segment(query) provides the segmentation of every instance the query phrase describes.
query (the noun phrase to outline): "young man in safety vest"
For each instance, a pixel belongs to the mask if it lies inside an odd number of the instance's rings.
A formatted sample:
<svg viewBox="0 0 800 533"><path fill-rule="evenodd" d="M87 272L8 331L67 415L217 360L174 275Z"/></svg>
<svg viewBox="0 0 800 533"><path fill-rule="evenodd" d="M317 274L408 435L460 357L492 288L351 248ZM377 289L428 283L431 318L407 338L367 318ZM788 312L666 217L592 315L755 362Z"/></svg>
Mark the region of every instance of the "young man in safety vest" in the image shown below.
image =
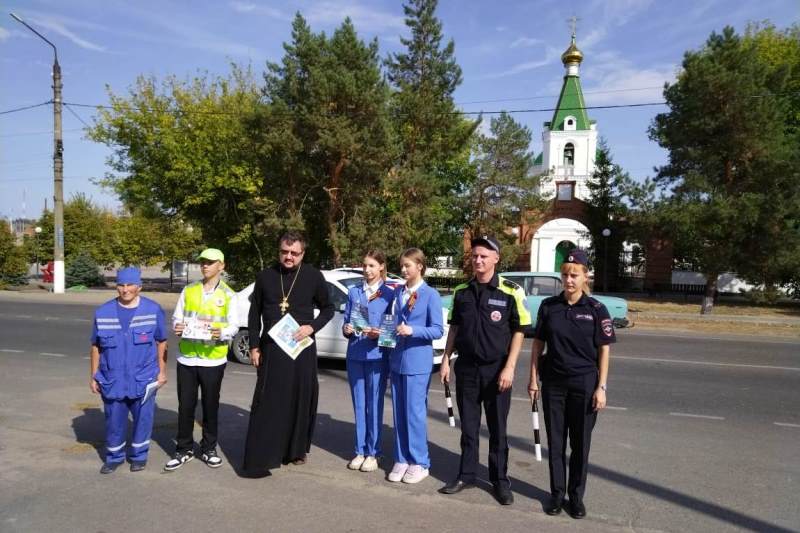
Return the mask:
<svg viewBox="0 0 800 533"><path fill-rule="evenodd" d="M179 405L179 415L176 451L164 467L168 471L176 470L194 457L193 427L199 387L202 394L201 398L203 415L202 438L200 444L201 460L214 469L223 463L216 450L220 390L228 354L228 341L237 331L236 309L232 299L235 293L220 277L225 266L223 253L217 249L210 248L203 251L199 257L203 280L186 286L180 295L173 316L173 327L175 334L180 336L180 354L177 359L177 385Z"/></svg>

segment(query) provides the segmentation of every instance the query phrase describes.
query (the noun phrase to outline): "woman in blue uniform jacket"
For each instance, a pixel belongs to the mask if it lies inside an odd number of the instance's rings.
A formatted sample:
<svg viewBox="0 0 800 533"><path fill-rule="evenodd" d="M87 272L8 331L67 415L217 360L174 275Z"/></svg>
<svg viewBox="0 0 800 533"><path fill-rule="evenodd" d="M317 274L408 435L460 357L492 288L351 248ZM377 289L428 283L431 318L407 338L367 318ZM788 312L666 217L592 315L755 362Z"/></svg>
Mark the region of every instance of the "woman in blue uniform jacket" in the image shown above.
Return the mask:
<svg viewBox="0 0 800 533"><path fill-rule="evenodd" d="M401 273L407 282L403 288L396 291L394 307L397 321L397 344L391 354L390 365L395 433L395 464L387 479L393 482L418 483L428 476L430 464L427 439L427 394L433 362L432 340L441 338L444 332L441 300L437 291L426 284L422 277L425 271L425 257L422 251L415 247L405 251L400 258Z"/></svg>
<svg viewBox="0 0 800 533"><path fill-rule="evenodd" d="M381 433L388 366L388 355L384 349L378 346L379 330L384 314L391 313L395 292L384 283L386 272L386 257L381 251L369 250L363 260L364 282L349 289L344 314L343 335L349 339L346 357L347 373L351 391L355 420L355 456L348 464L348 469L370 472L378 468L377 457L381 455Z"/></svg>

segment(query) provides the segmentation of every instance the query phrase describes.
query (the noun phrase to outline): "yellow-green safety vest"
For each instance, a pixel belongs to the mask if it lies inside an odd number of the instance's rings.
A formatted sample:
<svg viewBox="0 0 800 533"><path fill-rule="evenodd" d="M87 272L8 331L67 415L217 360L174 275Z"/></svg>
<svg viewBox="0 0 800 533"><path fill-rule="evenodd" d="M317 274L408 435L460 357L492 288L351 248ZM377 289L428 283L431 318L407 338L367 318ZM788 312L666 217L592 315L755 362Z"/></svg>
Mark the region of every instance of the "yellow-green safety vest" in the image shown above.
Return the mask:
<svg viewBox="0 0 800 533"><path fill-rule="evenodd" d="M184 306L183 313L186 318L195 316L202 319L211 320L212 327L223 329L228 326L227 318L229 306L235 292L221 279L213 294L203 300L203 282L196 282L187 286L184 292ZM221 359L227 357L228 348L227 342L220 339L207 341L182 339L179 344L180 352L183 357L197 357L205 359Z"/></svg>

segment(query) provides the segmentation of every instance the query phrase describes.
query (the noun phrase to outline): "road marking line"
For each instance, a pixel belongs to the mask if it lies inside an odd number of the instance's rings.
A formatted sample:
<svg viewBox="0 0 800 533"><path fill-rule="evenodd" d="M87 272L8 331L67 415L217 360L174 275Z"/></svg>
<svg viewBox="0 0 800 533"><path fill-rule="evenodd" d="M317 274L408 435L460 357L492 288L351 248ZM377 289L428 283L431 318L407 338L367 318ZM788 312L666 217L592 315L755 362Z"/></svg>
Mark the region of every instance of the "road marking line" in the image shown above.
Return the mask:
<svg viewBox="0 0 800 533"><path fill-rule="evenodd" d="M235 371L230 371L230 373L244 375L256 375L256 372L251 372L237 371L233 370Z"/></svg>
<svg viewBox="0 0 800 533"><path fill-rule="evenodd" d="M800 428L800 424L784 423L778 422L774 422L774 425L778 426L783 427Z"/></svg>
<svg viewBox="0 0 800 533"><path fill-rule="evenodd" d="M86 356L82 357L82 359L89 360L90 358L89 356Z"/></svg>
<svg viewBox="0 0 800 533"><path fill-rule="evenodd" d="M791 338L779 338L762 336L758 336L754 339L752 335L745 335L737 334L732 337L706 336L696 332L686 331L682 334L652 333L646 333L641 330L636 331L626 328L616 329L624 335L647 337L653 337L676 338L690 341L698 339L707 340L715 340L741 343L742 342L757 343L761 344L765 343L782 344L797 344L797 341Z"/></svg>
<svg viewBox="0 0 800 533"><path fill-rule="evenodd" d="M614 359L657 362L680 364L687 364L711 366L732 367L764 369L777 370L800 371L800 367L789 367L765 365L758 365L734 363L722 363L702 361L672 359L626 356L613 355Z"/></svg>
<svg viewBox="0 0 800 533"><path fill-rule="evenodd" d="M626 411L629 409L626 407L610 406L606 405L605 409L614 410Z"/></svg>
<svg viewBox="0 0 800 533"><path fill-rule="evenodd" d="M67 357L67 355L66 354L56 353L44 352L40 352L40 355L55 357Z"/></svg>
<svg viewBox="0 0 800 533"><path fill-rule="evenodd" d="M24 353L24 351L23 350L9 349L0 349L0 352L11 353Z"/></svg>
<svg viewBox="0 0 800 533"><path fill-rule="evenodd" d="M689 413L670 412L669 414L673 416L684 417L697 418L715 420L725 420L724 417L708 415L693 414Z"/></svg>

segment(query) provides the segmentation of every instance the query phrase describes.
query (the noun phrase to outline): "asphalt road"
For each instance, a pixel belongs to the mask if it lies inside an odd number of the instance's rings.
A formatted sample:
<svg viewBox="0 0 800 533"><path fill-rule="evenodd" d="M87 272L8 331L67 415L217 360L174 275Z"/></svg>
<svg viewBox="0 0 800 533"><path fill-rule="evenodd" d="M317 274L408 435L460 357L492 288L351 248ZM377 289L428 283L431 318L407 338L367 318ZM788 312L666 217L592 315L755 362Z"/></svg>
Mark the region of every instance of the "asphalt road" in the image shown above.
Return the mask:
<svg viewBox="0 0 800 533"><path fill-rule="evenodd" d="M548 488L547 466L533 458L527 385L529 341L517 371L510 423L510 473L517 502L509 508L500 508L486 490L471 490L449 498L435 493L438 487L457 473L458 432L448 426L442 390L434 379L429 396L429 437L432 459L431 478L416 486L389 484L382 470L372 474L350 473L344 466L351 455L353 423L343 363L322 361L319 418L310 462L302 467L286 466L264 480L243 479L238 476L254 378L253 369L229 362L222 392L220 452L227 461L222 469L210 470L197 460L170 474L161 474L161 466L173 449L177 404L172 363L169 383L160 393L149 469L138 475L123 469L110 476L98 476L103 435L103 418L99 399L88 391L88 341L92 305L48 305L0 300L0 527L0 531L86 531L159 529L309 531L415 530L482 531L491 528L507 531L640 530L683 531L800 531L800 511L797 500L800 465L797 443L800 432L800 341L687 337L636 330L618 332L619 342L613 347L607 411L602 413L594 433L586 503L590 517L580 523L565 516L547 517L542 511ZM386 401L384 452L391 454L391 404ZM481 455L484 463L487 443L483 438ZM392 468L388 459L381 468Z"/></svg>

